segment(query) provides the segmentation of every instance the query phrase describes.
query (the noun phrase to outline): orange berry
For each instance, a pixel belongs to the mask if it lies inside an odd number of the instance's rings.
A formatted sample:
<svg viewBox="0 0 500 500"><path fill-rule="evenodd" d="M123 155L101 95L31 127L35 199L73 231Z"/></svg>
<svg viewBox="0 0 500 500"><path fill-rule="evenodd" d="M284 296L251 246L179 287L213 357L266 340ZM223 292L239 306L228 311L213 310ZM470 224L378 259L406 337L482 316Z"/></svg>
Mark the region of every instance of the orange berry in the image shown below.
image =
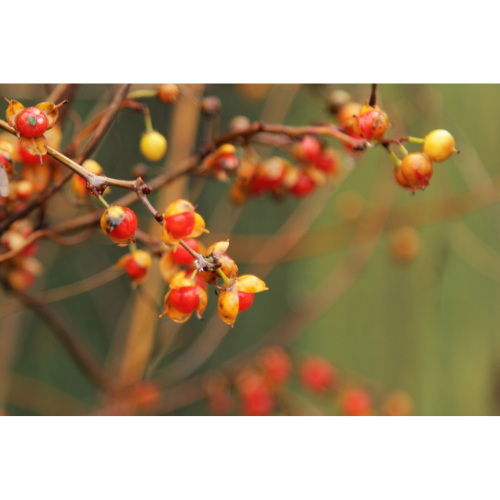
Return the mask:
<svg viewBox="0 0 500 500"><path fill-rule="evenodd" d="M417 189L425 189L428 185L433 173L433 167L432 162L427 154L423 153L409 153L403 160L400 169L403 176L411 186Z"/></svg>
<svg viewBox="0 0 500 500"><path fill-rule="evenodd" d="M158 88L158 96L159 100L166 104L170 104L174 103L177 99L179 94L179 89L177 85L173 84L161 84Z"/></svg>

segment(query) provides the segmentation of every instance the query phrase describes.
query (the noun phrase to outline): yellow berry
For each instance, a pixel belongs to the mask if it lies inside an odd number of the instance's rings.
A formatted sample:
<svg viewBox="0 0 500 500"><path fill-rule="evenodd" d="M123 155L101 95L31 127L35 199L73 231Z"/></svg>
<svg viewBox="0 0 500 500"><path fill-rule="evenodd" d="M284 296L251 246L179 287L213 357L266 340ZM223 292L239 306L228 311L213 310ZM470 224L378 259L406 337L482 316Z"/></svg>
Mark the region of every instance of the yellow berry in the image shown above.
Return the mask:
<svg viewBox="0 0 500 500"><path fill-rule="evenodd" d="M425 138L423 146L423 152L426 153L433 162L442 162L448 159L452 154L458 152L455 148L455 141L452 135L446 130L439 129L431 132Z"/></svg>
<svg viewBox="0 0 500 500"><path fill-rule="evenodd" d="M158 161L162 159L166 152L167 148L167 141L163 135L156 131L149 131L151 132L146 132L142 135L140 143L140 148L142 153L144 157L152 161Z"/></svg>

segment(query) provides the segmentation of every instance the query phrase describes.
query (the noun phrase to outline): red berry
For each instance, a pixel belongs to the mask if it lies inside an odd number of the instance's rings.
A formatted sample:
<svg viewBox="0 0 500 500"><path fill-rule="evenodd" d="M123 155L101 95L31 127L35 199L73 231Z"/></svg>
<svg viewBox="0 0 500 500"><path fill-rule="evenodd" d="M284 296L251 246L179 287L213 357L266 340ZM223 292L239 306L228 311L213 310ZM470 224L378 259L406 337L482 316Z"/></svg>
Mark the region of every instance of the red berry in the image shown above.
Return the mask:
<svg viewBox="0 0 500 500"><path fill-rule="evenodd" d="M41 137L47 129L48 125L48 120L44 113L38 107L30 107L23 110L18 117L16 125L19 133L26 137Z"/></svg>
<svg viewBox="0 0 500 500"><path fill-rule="evenodd" d="M248 309L252 304L254 299L254 293L249 293L238 291L239 303L239 312L241 312Z"/></svg>
<svg viewBox="0 0 500 500"><path fill-rule="evenodd" d="M349 151L355 153L363 153L360 151L355 151L353 147L350 145L346 143L344 143L344 148ZM363 137L360 136L354 133L348 133L349 136L354 138L356 139L363 140Z"/></svg>
<svg viewBox="0 0 500 500"><path fill-rule="evenodd" d="M183 246L179 245L176 251L172 252L172 258L177 262L182 265L188 266L194 263L194 258ZM199 250L198 243L195 239L189 238L184 240L185 243L196 252L200 251Z"/></svg>
<svg viewBox="0 0 500 500"><path fill-rule="evenodd" d="M232 171L236 169L239 165L239 161L237 157L233 154L223 154L218 157L218 158L216 162L217 167L220 169Z"/></svg>
<svg viewBox="0 0 500 500"><path fill-rule="evenodd" d="M32 243L28 245L21 251L20 255L24 256L22 257L27 257L32 255L36 253L38 250L38 244L34 243Z"/></svg>
<svg viewBox="0 0 500 500"><path fill-rule="evenodd" d="M190 314L199 306L200 299L197 287L183 287L176 289L171 290L170 295L170 302L173 307L179 311L186 314Z"/></svg>
<svg viewBox="0 0 500 500"><path fill-rule="evenodd" d="M309 389L316 392L322 392L326 391L332 387L334 382L335 376L334 370L330 362L324 358L320 357L312 357L303 362L300 368L300 379L303 385Z"/></svg>
<svg viewBox="0 0 500 500"><path fill-rule="evenodd" d="M275 384L281 384L287 381L292 371L292 363L287 353L282 349L278 347L270 347L261 354L261 364L268 379Z"/></svg>
<svg viewBox="0 0 500 500"><path fill-rule="evenodd" d="M9 171L11 166L11 162L9 159L9 158L2 154L0 154L0 167L3 167L7 171ZM39 157L35 157L37 160L39 163ZM20 147L23 149L25 148Z"/></svg>
<svg viewBox="0 0 500 500"><path fill-rule="evenodd" d="M195 223L195 214L191 212L184 213L178 214L166 218L166 228L172 235L176 239L183 238L181 237L187 236L191 233L194 227Z"/></svg>
<svg viewBox="0 0 500 500"><path fill-rule="evenodd" d="M251 416L262 416L269 415L272 411L274 407L274 401L263 377L256 374L252 374L245 377L240 384L240 391L243 414Z"/></svg>
<svg viewBox="0 0 500 500"><path fill-rule="evenodd" d="M326 173L334 173L336 169L336 161L335 157L331 154L326 154L322 153L316 158L315 166L320 170Z"/></svg>
<svg viewBox="0 0 500 500"><path fill-rule="evenodd" d="M26 150L19 142L18 145L18 150L19 156L20 156L23 163L31 165L36 164L40 164L40 157L35 155L33 155ZM48 154L42 156L44 163L48 155Z"/></svg>
<svg viewBox="0 0 500 500"><path fill-rule="evenodd" d="M126 271L129 276L133 281L141 279L148 271L148 267L141 267L136 261L133 257L128 259L126 266Z"/></svg>
<svg viewBox="0 0 500 500"><path fill-rule="evenodd" d="M194 280L200 288L202 288L206 293L207 289L207 284L197 273Z"/></svg>
<svg viewBox="0 0 500 500"><path fill-rule="evenodd" d="M133 237L135 233L137 226L137 219L135 213L127 207L123 207L125 213L125 217L121 223L113 230L108 234L113 237L120 240L125 240Z"/></svg>
<svg viewBox="0 0 500 500"><path fill-rule="evenodd" d="M150 381L145 380L145 381L140 382L134 387L133 394L133 399L136 406L145 409L154 407L158 403L160 396L160 388L156 382Z"/></svg>
<svg viewBox="0 0 500 500"><path fill-rule="evenodd" d="M292 193L297 197L303 197L311 193L316 187L315 183L312 180L306 173L302 172L299 177L297 181L291 189Z"/></svg>
<svg viewBox="0 0 500 500"><path fill-rule="evenodd" d="M311 136L306 136L294 147L294 155L298 161L305 162L315 163L317 159L321 152L321 145L319 141L315 138Z"/></svg>
<svg viewBox="0 0 500 500"><path fill-rule="evenodd" d="M341 405L343 411L346 415L353 416L359 416L368 415L371 405L371 398L364 390L360 389L352 389L345 394L342 400Z"/></svg>
<svg viewBox="0 0 500 500"><path fill-rule="evenodd" d="M208 401L211 410L214 415L221 416L229 414L233 406L233 399L231 395L228 391L221 391L213 394L209 396Z"/></svg>

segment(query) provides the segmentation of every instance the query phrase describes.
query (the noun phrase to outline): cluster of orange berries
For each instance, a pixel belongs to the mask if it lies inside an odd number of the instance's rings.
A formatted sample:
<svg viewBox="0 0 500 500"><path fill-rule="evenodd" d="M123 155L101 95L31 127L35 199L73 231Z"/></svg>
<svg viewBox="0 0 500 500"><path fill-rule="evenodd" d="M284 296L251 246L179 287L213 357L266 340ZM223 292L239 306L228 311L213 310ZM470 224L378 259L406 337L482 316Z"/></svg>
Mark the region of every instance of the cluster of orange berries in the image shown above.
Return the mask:
<svg viewBox="0 0 500 500"><path fill-rule="evenodd" d="M301 198L313 193L318 186L324 186L330 178L338 176L340 172L340 165L338 151L331 147L327 147L313 136L307 135L294 145L292 152L296 165L284 158L276 156L263 159L249 146L239 159L235 146L228 144L223 144L213 153L207 156L203 161L201 171L208 171L218 179L222 181L227 181L230 174L234 174L235 179L230 191L230 197L235 204L242 204L251 197L257 197L267 193L279 198L289 195Z"/></svg>
<svg viewBox="0 0 500 500"><path fill-rule="evenodd" d="M57 179L61 174L62 170L47 154L47 143L56 149L60 147L62 136L60 128L55 124L58 114L57 107L50 103L42 103L35 107L25 108L19 102L12 100L7 109L6 116L9 123L16 129L19 139L8 133L0 133L0 221L16 209L21 208L32 196L45 190L51 179ZM33 118L34 126L30 126L30 116ZM48 106L54 106L51 112L47 112ZM22 134L41 134L40 136L26 135ZM39 122L43 122L41 127Z"/></svg>
<svg viewBox="0 0 500 500"><path fill-rule="evenodd" d="M14 257L2 263L2 266L7 280L9 284L13 289L21 291L31 287L35 284L36 277L40 275L43 270L43 266L34 256L38 250L38 245L34 242L27 244L26 240L33 231L33 227L28 219L20 219L12 224L8 231L4 232L0 238L0 243L3 247L5 251L15 251L20 250Z"/></svg>
<svg viewBox="0 0 500 500"><path fill-rule="evenodd" d="M455 148L455 141L452 135L446 130L439 129L431 132L424 138L422 152L408 153L407 152L403 160L395 159L396 163L395 176L397 183L413 193L418 189L424 190L428 185L433 173L433 162L442 162L446 160L453 154L458 152Z"/></svg>
<svg viewBox="0 0 500 500"><path fill-rule="evenodd" d="M206 249L195 238L206 232L205 223L192 204L182 199L170 204L163 216L162 240L168 251L163 254L160 260L160 272L170 288L164 299L164 312L161 316L166 315L175 322L182 323L188 320L194 311L201 320L208 301L206 290L208 284L214 285L218 298L218 314L224 322L233 327L239 313L249 308L253 302L254 294L268 289L263 281L252 275L238 276L238 266L226 253L230 242L218 242ZM111 206L105 210L101 218L101 227L114 243L120 246L135 244L135 232L137 228L137 220L134 212L127 207ZM115 267L124 268L135 286L144 281L153 261L148 252L134 248L130 253L121 258ZM222 279L223 283L218 287L218 279Z"/></svg>
<svg viewBox="0 0 500 500"><path fill-rule="evenodd" d="M262 350L257 356L253 365L244 369L236 378L233 384L221 373L212 374L205 379L204 385L211 411L214 415L228 415L236 408L236 402L231 390L233 385L237 393L239 401L239 412L244 415L253 416L267 416L276 412L280 399L285 395L284 390L293 373L293 363L287 352L280 347L272 346ZM372 398L367 391L357 386L339 387L339 373L328 360L322 357L306 357L298 366L298 377L301 384L305 389L317 395L328 397L334 396L337 400L342 414L350 416L365 416L379 414L374 408ZM411 414L413 404L409 395L402 391L396 391L385 396L381 404L381 413L387 415L402 416Z"/></svg>

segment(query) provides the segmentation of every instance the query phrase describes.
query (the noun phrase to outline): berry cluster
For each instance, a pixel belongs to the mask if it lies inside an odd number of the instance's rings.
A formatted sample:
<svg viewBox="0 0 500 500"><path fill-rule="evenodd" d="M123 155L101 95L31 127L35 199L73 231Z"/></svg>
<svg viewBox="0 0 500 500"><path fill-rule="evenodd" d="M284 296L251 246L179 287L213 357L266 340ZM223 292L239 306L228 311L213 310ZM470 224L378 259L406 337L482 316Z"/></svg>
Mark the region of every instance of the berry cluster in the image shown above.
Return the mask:
<svg viewBox="0 0 500 500"><path fill-rule="evenodd" d="M292 156L296 163L294 164L284 158L276 156L262 159L250 147L246 147L246 152L242 157L239 165L235 170L235 180L230 191L231 200L236 204L242 204L251 197L256 197L269 193L278 198L291 195L297 198L302 198L313 193L317 187L326 185L330 179L338 176L340 172L340 164L338 150L321 143L315 136L305 135L300 141L294 144L292 151Z"/></svg>
<svg viewBox="0 0 500 500"><path fill-rule="evenodd" d="M429 184L430 179L433 174L433 162L442 162L446 160L453 154L458 152L455 148L455 141L452 135L446 130L439 129L431 132L423 139L409 138L413 142L423 143L423 152L409 153L400 144L400 147L405 155L402 161L393 154L396 165L395 172L395 178L399 185L412 192L418 189L424 190Z"/></svg>
<svg viewBox="0 0 500 500"><path fill-rule="evenodd" d="M8 231L4 232L0 238L0 242L5 251L15 251L20 250L13 258L8 260L2 264L4 273L11 288L21 291L31 287L35 284L35 278L43 272L43 266L34 256L38 250L38 246L35 242L27 244L27 239L33 232L33 228L30 222L26 219L20 219L10 226Z"/></svg>
<svg viewBox="0 0 500 500"><path fill-rule="evenodd" d="M214 373L207 377L204 384L208 402L211 412L216 415L228 415L237 407L232 388L237 394L239 402L238 413L249 416L266 416L278 413L290 413L286 403L290 400L287 385L290 381L294 370L293 362L288 353L280 347L271 346L260 351L253 363L242 370L232 382L221 373ZM380 414L399 416L410 415L412 411L412 401L409 395L402 391L395 391L377 399L380 406L380 411L376 410L373 402L375 398L371 392L350 381L325 358L317 356L304 358L299 364L297 376L302 387L316 396L317 401L326 403L332 398L336 402L341 414L349 416L364 416Z"/></svg>
<svg viewBox="0 0 500 500"><path fill-rule="evenodd" d="M168 250L162 254L160 261L160 272L170 288L164 299L164 311L161 316L166 315L175 322L182 323L188 320L194 311L201 320L208 301L206 292L207 284L214 285L218 297L218 311L222 320L233 327L238 313L246 310L252 305L254 294L268 289L263 281L252 275L238 276L238 266L226 253L230 242L218 242L206 249L195 238L206 232L205 223L192 204L182 199L170 204L163 215L162 230L162 240ZM137 228L137 219L133 211L126 207L108 206L101 218L101 229L118 246L130 246L130 252L119 260L114 268L124 268L135 286L145 280L152 263L150 254L144 250L137 250L135 243L135 232ZM218 279L222 279L222 284L218 286Z"/></svg>

